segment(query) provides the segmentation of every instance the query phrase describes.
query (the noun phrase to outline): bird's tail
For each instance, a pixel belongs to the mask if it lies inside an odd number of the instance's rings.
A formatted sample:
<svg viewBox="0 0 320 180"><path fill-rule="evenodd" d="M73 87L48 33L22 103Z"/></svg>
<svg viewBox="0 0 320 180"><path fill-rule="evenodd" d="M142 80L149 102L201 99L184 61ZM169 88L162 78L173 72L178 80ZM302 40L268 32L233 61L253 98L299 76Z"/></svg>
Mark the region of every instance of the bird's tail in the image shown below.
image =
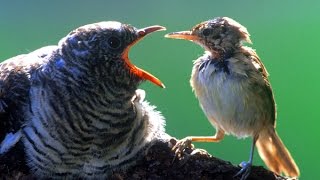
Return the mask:
<svg viewBox="0 0 320 180"><path fill-rule="evenodd" d="M294 177L298 177L300 173L298 168L296 164L291 155L277 134L274 128L270 127L261 131L259 134L258 141L257 139L256 145L260 156L263 160L270 170L278 174L284 173L287 176Z"/></svg>

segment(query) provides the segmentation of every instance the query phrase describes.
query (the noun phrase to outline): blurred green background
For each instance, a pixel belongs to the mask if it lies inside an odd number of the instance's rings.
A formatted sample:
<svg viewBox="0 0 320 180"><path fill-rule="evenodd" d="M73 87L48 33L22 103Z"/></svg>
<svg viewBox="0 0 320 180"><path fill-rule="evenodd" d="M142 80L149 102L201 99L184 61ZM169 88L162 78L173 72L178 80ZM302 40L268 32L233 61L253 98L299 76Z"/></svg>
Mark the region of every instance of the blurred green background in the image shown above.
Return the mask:
<svg viewBox="0 0 320 180"><path fill-rule="evenodd" d="M147 91L147 99L161 111L167 120L166 130L170 135L180 138L190 135L212 135L216 132L209 123L199 107L198 102L191 91L189 80L193 60L203 54L203 50L197 45L186 41L166 39L162 36L168 32L189 29L197 23L219 16L228 16L235 19L248 28L253 43L252 47L256 49L268 70L278 106L278 112L277 131L299 165L301 172L301 179L319 179L319 155L320 111L319 107L320 97L319 73L320 59L319 46L320 34L320 1L233 1L229 0L221 1L208 0L204 1L169 0L155 1L146 0L136 1L64 1L60 0L52 1L4 1L0 0L0 57L1 61L16 55L29 52L43 46L55 44L70 31L79 26L100 21L115 20L131 24L139 28L151 25L159 24L167 27L167 32L158 32L146 38L132 49L130 56L133 63L159 77L166 85L167 89L161 89L148 82L144 83L141 87ZM211 143L196 143L196 147L205 148L213 155L236 164L248 159L251 139L239 140L234 137L228 136L219 144ZM254 165L264 165L256 152L254 161Z"/></svg>

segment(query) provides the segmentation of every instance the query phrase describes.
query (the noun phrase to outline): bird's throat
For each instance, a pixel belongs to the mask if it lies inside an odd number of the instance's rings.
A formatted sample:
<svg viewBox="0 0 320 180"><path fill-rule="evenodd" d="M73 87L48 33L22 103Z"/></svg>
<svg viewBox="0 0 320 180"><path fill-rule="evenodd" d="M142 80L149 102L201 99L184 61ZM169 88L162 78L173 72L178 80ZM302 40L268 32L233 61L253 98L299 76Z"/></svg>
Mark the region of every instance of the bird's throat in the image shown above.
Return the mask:
<svg viewBox="0 0 320 180"><path fill-rule="evenodd" d="M216 72L223 72L227 74L230 74L230 71L228 66L229 62L228 59L216 59L209 55L205 55L199 59L201 59L201 60L199 64L199 69L198 67L199 72L203 72L209 70L210 68L214 68Z"/></svg>

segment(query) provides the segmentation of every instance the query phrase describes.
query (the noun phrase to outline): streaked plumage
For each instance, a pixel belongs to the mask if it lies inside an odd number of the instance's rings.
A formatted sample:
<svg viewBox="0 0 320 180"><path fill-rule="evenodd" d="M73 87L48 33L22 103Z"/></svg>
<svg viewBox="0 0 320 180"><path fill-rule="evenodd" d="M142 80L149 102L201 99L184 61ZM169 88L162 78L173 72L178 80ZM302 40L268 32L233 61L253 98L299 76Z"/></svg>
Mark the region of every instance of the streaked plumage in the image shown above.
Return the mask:
<svg viewBox="0 0 320 180"><path fill-rule="evenodd" d="M250 172L253 156L254 145L257 145L260 156L271 170L279 174L283 173L289 176L295 177L299 176L299 170L293 159L275 131L276 107L271 86L268 79L268 73L255 51L249 47L243 46L242 41L251 43L247 29L236 21L226 17L218 17L198 24L189 31L174 32L166 35L166 37L173 38L190 40L202 46L207 52L196 60L195 59L190 82L193 90L200 103L200 105L211 124L217 129L216 135L211 137L188 137L180 141L174 148L178 153L187 145L193 141L217 142L223 139L224 134L231 134L237 137L241 138L249 136L253 137L253 141L249 161L242 163L242 170L236 175L242 175L242 179L246 179Z"/></svg>
<svg viewBox="0 0 320 180"><path fill-rule="evenodd" d="M164 118L148 102L144 101L144 90L137 90L139 84L146 79L151 81L160 86L164 86L157 78L130 63L128 53L130 47L149 33L165 29L160 26L153 26L139 30L129 25L108 21L83 26L73 31L60 41L58 45L45 47L30 53L9 59L0 64L0 140L3 151L0 156L5 156L10 147L15 145L14 140L22 141L27 163L35 177L67 178L105 178L114 170L124 169L128 166L132 165L154 140L164 138Z"/></svg>

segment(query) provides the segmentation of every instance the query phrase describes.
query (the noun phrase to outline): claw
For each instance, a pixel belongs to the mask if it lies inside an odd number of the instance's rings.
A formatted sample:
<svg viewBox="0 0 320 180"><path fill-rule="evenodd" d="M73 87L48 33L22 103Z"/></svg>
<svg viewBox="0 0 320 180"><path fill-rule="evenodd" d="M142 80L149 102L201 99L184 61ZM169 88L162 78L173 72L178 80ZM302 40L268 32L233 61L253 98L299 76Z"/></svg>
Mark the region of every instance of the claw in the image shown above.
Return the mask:
<svg viewBox="0 0 320 180"><path fill-rule="evenodd" d="M192 149L195 147L192 144L192 139L187 137L187 138L182 139L178 141L172 149L175 152L176 156L181 157L181 156L187 147L188 148Z"/></svg>
<svg viewBox="0 0 320 180"><path fill-rule="evenodd" d="M246 180L249 175L251 171L252 164L249 162L244 162L246 161L240 163L241 168L242 167L240 171L235 175L233 176L236 177L241 175L241 180Z"/></svg>
<svg viewBox="0 0 320 180"><path fill-rule="evenodd" d="M177 142L172 149L173 152L174 150L175 156L173 160L174 162L176 158L181 159L185 153L185 149L189 148L190 149L194 149L194 146L192 144L192 139L187 137L187 138L182 139Z"/></svg>

